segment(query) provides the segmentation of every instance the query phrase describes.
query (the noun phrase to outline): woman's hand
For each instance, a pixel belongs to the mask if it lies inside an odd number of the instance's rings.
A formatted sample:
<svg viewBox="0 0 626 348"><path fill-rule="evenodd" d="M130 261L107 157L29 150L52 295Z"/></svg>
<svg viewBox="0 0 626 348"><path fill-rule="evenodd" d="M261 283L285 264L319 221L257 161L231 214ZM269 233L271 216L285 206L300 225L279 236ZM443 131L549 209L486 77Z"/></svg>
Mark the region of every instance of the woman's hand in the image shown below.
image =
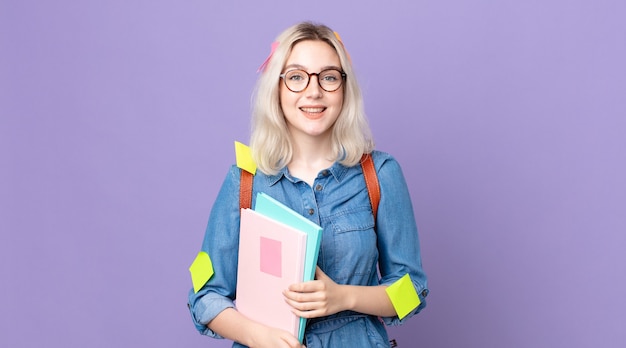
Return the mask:
<svg viewBox="0 0 626 348"><path fill-rule="evenodd" d="M316 280L301 283L293 284L283 292L286 302L293 308L293 312L298 316L305 318L312 318L326 316L348 309L345 302L347 298L344 293L342 286L337 284L318 267L316 269Z"/></svg>
<svg viewBox="0 0 626 348"><path fill-rule="evenodd" d="M254 348L307 348L301 344L296 337L286 331L274 328L264 327L262 332L258 332L254 335L255 339L254 343L249 347Z"/></svg>
<svg viewBox="0 0 626 348"><path fill-rule="evenodd" d="M305 348L294 335L286 331L268 326L245 317L234 308L226 308L207 324L209 328L222 336L252 348Z"/></svg>

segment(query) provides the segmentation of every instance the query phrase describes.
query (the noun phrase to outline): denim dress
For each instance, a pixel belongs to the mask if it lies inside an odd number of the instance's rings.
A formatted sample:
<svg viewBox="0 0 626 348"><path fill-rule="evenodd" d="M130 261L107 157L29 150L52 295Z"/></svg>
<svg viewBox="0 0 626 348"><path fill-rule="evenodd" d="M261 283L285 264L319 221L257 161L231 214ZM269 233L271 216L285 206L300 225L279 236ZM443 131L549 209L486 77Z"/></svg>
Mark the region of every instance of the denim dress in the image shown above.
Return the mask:
<svg viewBox="0 0 626 348"><path fill-rule="evenodd" d="M298 212L323 228L318 265L335 283L353 285L390 285L408 273L422 303L401 320L397 317L377 317L349 311L345 311L324 317L308 319L305 334L305 344L308 348L329 347L355 348L374 347L389 347L389 341L384 325L399 325L423 309L426 304L425 298L428 293L426 276L423 270L417 228L407 185L398 162L387 153L376 151L372 153L382 195L375 224L361 166L346 167L337 163L319 173L311 186L304 181L294 177L284 167L277 175L266 175L258 171L254 178L252 207L258 192L264 192ZM212 208L201 249L210 255L214 270L212 278L196 293L189 291L188 302L192 319L199 332L210 337L222 338L205 325L223 310L230 307L236 308L234 303L236 286L240 216L239 199L240 169L232 165ZM245 347L235 342L232 347Z"/></svg>

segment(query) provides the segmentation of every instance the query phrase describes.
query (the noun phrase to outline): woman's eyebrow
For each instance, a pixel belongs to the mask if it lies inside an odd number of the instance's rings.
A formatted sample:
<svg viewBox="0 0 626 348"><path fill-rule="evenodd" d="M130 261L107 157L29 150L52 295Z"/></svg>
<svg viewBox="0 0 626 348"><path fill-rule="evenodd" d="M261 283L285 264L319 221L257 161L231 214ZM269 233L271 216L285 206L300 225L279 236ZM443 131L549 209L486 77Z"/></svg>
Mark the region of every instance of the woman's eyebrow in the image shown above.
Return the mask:
<svg viewBox="0 0 626 348"><path fill-rule="evenodd" d="M293 69L297 69L307 71L309 70L306 67L299 64L290 64L285 66L285 70ZM341 71L342 70L340 67L332 65L328 65L330 66L325 66L320 69L319 71L323 71L329 69L336 69Z"/></svg>
<svg viewBox="0 0 626 348"><path fill-rule="evenodd" d="M286 66L285 65L285 69L294 68L299 69L306 70L304 66L297 64L290 64Z"/></svg>

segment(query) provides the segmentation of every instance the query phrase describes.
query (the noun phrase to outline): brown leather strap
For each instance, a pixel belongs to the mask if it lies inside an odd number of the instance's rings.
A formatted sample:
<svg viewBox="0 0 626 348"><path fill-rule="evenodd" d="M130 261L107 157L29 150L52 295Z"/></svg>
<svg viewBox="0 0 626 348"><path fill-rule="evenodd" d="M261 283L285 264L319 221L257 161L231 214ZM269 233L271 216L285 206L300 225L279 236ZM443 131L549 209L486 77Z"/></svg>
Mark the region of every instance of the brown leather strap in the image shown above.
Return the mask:
<svg viewBox="0 0 626 348"><path fill-rule="evenodd" d="M365 181L369 196L375 222L376 222L378 206L380 199L381 194L377 176L373 160L371 154L364 154L361 160L361 164Z"/></svg>
<svg viewBox="0 0 626 348"><path fill-rule="evenodd" d="M242 169L240 179L241 180L240 185L239 199L240 203L240 209L244 209L251 208L252 202L252 191L253 185L254 175L245 170Z"/></svg>

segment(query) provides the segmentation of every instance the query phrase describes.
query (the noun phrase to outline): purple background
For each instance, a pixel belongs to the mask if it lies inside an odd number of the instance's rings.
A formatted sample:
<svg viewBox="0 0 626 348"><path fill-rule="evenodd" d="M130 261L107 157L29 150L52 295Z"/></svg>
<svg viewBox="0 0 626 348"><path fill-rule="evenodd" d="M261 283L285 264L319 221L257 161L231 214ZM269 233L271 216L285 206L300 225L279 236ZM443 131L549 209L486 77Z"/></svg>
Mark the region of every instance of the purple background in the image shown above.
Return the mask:
<svg viewBox="0 0 626 348"><path fill-rule="evenodd" d="M423 258L432 291L427 309L404 326L389 331L400 347L626 347L626 78L626 4L623 0L479 1L381 1L345 3L336 1L56 1L0 0L0 347L229 347L229 342L203 338L194 330L184 301L191 284L187 269L199 249L209 211L229 164L234 162L233 141L248 139L249 101L257 70L278 31L304 18L325 22L341 34L357 69L378 148L396 155L407 175L421 234Z"/></svg>

